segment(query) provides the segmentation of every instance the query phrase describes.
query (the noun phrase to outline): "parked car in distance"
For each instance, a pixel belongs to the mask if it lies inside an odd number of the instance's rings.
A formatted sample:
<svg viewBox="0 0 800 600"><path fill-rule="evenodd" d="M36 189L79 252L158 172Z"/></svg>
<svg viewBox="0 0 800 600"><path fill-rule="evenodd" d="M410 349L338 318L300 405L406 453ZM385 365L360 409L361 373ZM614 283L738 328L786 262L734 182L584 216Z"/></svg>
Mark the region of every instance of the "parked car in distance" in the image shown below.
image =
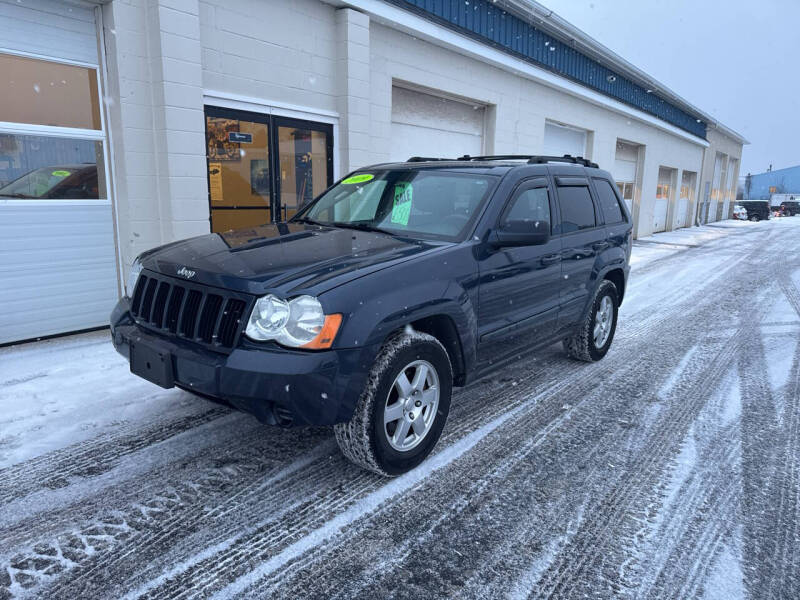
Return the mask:
<svg viewBox="0 0 800 600"><path fill-rule="evenodd" d="M737 203L747 211L748 220L753 221L767 220L771 218L771 212L769 202L765 200L741 200Z"/></svg>
<svg viewBox="0 0 800 600"><path fill-rule="evenodd" d="M794 216L800 214L800 201L785 201L780 204L780 209L783 215L789 217Z"/></svg>
<svg viewBox="0 0 800 600"><path fill-rule="evenodd" d="M453 387L467 384L533 349L562 341L568 356L585 361L602 360L611 346L628 276L632 234L631 218L611 175L583 158L526 156L466 157L455 160L411 158L408 162L375 165L347 175L286 222L193 238L144 252L135 262L127 290L110 317L114 347L130 360L130 371L167 389L174 386L226 402L272 425L331 425L344 456L365 468L392 477L415 467L433 450L447 419Z"/></svg>
<svg viewBox="0 0 800 600"><path fill-rule="evenodd" d="M92 164L56 165L38 168L28 172L0 188L0 197L23 199L97 199L101 197L101 192L98 188L97 164Z"/></svg>
<svg viewBox="0 0 800 600"><path fill-rule="evenodd" d="M775 210L779 210L782 216L792 216L800 214L800 193L777 193L771 195L770 202L770 206Z"/></svg>
<svg viewBox="0 0 800 600"><path fill-rule="evenodd" d="M739 204L735 204L733 210L733 218L740 220L747 220L747 211L744 207Z"/></svg>

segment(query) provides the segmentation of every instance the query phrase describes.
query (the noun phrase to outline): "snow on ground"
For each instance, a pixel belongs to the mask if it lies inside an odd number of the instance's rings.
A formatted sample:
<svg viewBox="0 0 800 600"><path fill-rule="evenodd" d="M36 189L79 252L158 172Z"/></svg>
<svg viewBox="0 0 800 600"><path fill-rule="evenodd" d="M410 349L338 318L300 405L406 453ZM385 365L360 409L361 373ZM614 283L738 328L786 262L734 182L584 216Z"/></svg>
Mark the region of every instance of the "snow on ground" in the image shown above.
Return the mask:
<svg viewBox="0 0 800 600"><path fill-rule="evenodd" d="M175 390L164 391L131 375L125 361L114 352L105 331L0 349L0 597L85 598L511 597L800 598L800 218L757 223L729 221L652 236L634 243L631 277L612 350L602 362L588 365L567 360L558 346L517 358L496 374L456 392L448 424L435 454L417 470L391 481L363 472L340 457L330 431L323 428L281 430L261 426L252 418Z"/></svg>

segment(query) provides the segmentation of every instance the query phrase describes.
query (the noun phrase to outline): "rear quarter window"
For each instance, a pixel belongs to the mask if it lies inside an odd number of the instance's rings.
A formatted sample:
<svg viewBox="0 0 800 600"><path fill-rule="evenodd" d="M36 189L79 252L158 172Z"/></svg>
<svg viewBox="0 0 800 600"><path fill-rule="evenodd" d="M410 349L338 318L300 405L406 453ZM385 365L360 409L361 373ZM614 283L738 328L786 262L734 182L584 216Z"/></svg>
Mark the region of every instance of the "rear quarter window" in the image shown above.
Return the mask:
<svg viewBox="0 0 800 600"><path fill-rule="evenodd" d="M615 224L625 222L625 218L615 191L610 182L604 179L594 178L594 182L602 212L606 224Z"/></svg>

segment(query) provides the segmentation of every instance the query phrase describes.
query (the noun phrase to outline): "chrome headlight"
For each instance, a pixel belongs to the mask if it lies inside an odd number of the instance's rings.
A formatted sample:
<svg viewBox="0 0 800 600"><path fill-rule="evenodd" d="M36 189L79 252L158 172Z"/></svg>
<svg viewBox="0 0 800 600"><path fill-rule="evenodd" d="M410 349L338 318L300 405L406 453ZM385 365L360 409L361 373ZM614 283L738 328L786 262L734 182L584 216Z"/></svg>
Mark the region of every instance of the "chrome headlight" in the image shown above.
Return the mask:
<svg viewBox="0 0 800 600"><path fill-rule="evenodd" d="M126 284L126 295L131 298L133 295L138 278L142 270L142 265L138 257L133 261L133 262L130 268Z"/></svg>
<svg viewBox="0 0 800 600"><path fill-rule="evenodd" d="M280 344L291 347L300 347L313 349L330 348L341 321L341 314L325 315L320 302L314 297L305 295L286 301L271 294L258 299L251 313L245 332L246 336L255 341L264 341L273 340Z"/></svg>

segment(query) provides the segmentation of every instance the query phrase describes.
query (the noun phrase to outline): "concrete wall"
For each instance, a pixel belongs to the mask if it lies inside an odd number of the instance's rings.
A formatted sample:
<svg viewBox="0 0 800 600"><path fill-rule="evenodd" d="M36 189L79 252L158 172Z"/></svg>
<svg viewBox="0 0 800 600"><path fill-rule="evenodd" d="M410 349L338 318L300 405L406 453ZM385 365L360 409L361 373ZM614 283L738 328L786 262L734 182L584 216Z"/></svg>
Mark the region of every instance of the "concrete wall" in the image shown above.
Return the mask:
<svg viewBox="0 0 800 600"><path fill-rule="evenodd" d="M107 89L115 174L116 207L118 212L120 251L126 268L134 257L143 250L171 241L205 233L209 231L201 63L199 4L196 0L171 1L167 0L117 0L103 7L108 71Z"/></svg>
<svg viewBox="0 0 800 600"><path fill-rule="evenodd" d="M713 172L714 148L740 158L742 146L711 130L709 150L702 141L646 116L586 94L574 85L571 93L562 83L548 85L518 69L491 62L484 55L495 50L468 51L436 39L436 32L418 35L405 25L319 0L115 0L103 7L110 80L108 84L121 250L125 264L147 247L209 231L203 112L203 102L293 115L333 123L337 174L388 158L391 145L391 93L393 82L485 105L487 122L484 145L488 153L542 153L546 119L588 130L588 156L608 170L613 167L617 138L641 144L644 157L634 204L638 236L651 233L659 166L675 169L678 183L684 170L698 172L696 198Z"/></svg>
<svg viewBox="0 0 800 600"><path fill-rule="evenodd" d="M643 236L651 233L659 166L699 172L703 154L703 146L594 104L522 77L518 74L489 65L385 26L373 23L370 27L371 77L370 112L370 155L360 164L351 164L352 169L373 162L388 160L390 147L391 89L393 81L412 84L490 106L487 152L533 154L543 152L545 120L550 119L588 130L590 143L588 155L603 168L611 169L614 163L617 138L644 145L645 157L640 189L633 204L639 216L637 234Z"/></svg>

